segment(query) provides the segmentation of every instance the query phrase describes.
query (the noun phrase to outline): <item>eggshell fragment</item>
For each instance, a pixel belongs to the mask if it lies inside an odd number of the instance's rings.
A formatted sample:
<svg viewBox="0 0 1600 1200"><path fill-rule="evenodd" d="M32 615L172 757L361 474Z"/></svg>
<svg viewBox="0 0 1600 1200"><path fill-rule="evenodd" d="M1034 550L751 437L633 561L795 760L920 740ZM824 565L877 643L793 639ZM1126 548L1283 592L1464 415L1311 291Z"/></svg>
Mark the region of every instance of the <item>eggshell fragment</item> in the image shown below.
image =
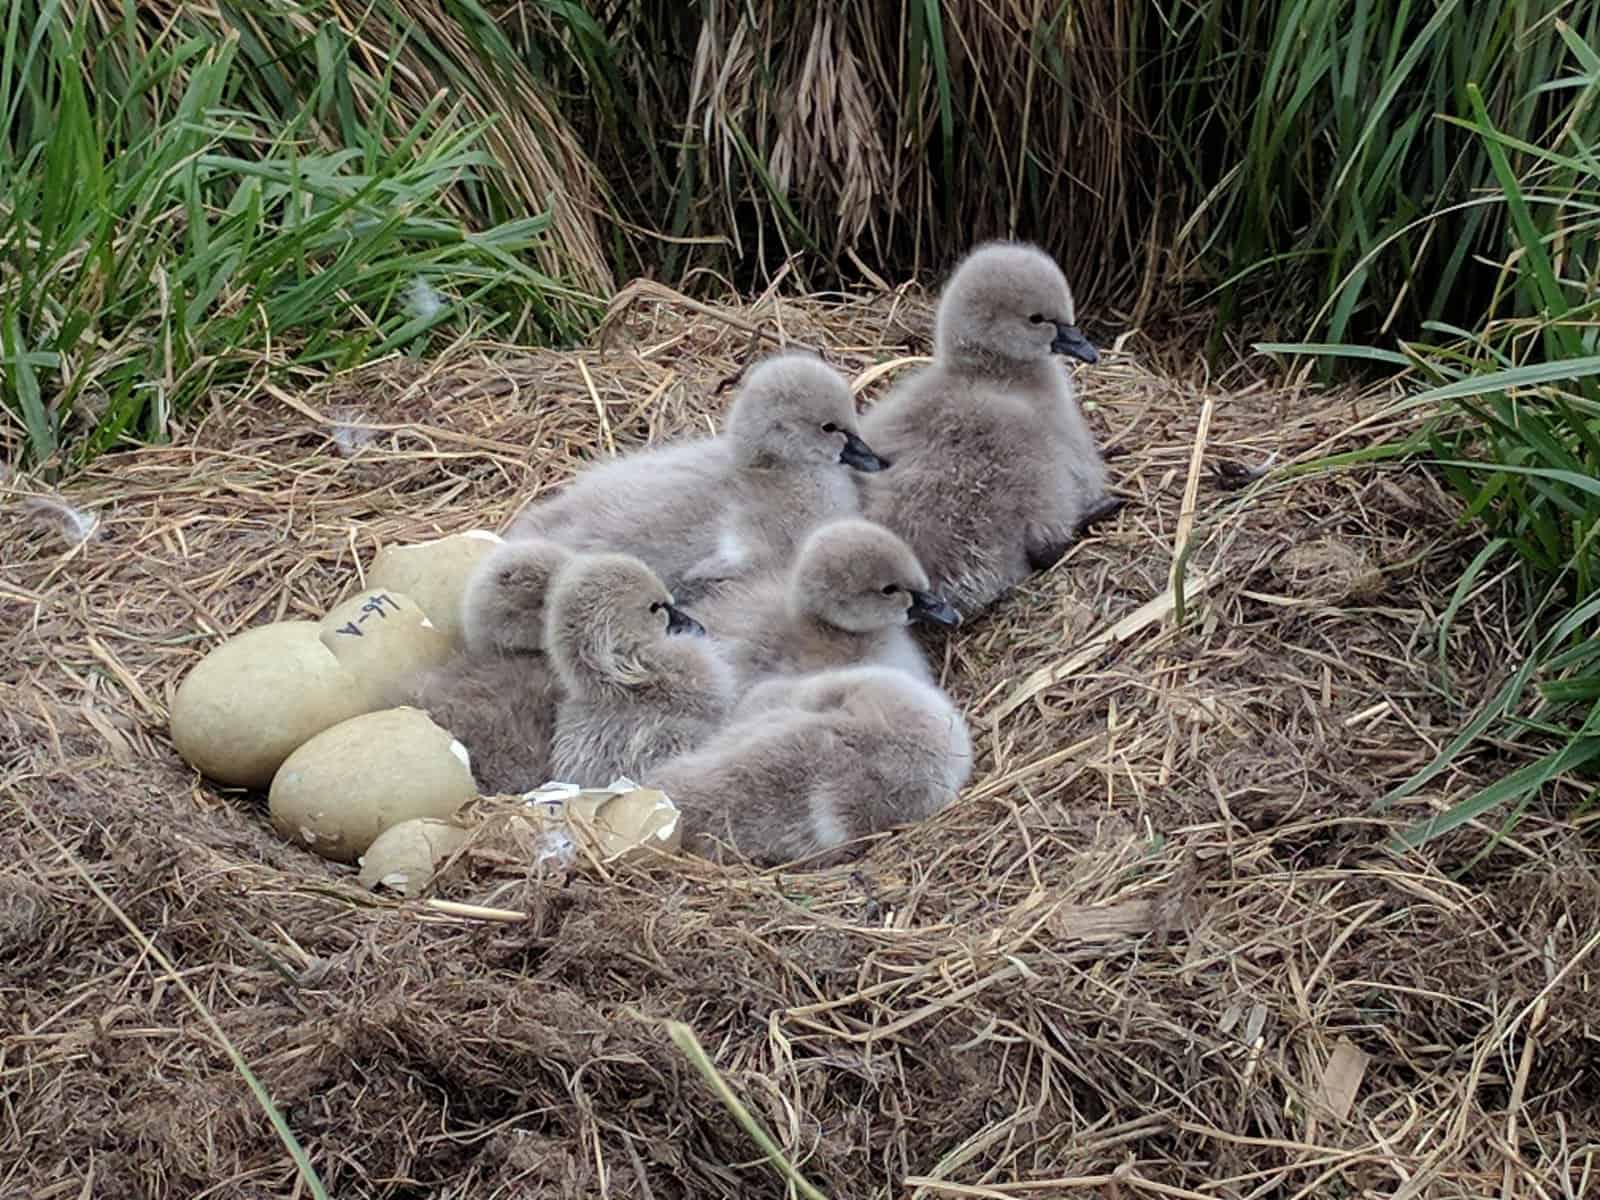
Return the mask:
<svg viewBox="0 0 1600 1200"><path fill-rule="evenodd" d="M548 784L526 796L528 814L552 836L565 835L581 840L598 860L607 863L676 852L681 847L682 833L677 806L660 790L637 787L627 780L621 780L606 789L581 789L557 783Z"/></svg>
<svg viewBox="0 0 1600 1200"><path fill-rule="evenodd" d="M440 865L467 842L471 832L452 822L431 818L417 818L401 822L380 833L360 859L361 870L357 880L370 890L382 886L400 890L408 899L420 895L434 877Z"/></svg>
<svg viewBox="0 0 1600 1200"><path fill-rule="evenodd" d="M648 788L636 788L615 796L598 807L588 825L602 860L609 861L644 855L654 852L673 853L681 848L682 833L678 810L664 792Z"/></svg>
<svg viewBox="0 0 1600 1200"><path fill-rule="evenodd" d="M373 709L397 705L406 700L419 673L444 661L452 651L449 639L412 598L401 592L378 588L362 592L338 604L321 622L320 640L367 692Z"/></svg>
<svg viewBox="0 0 1600 1200"><path fill-rule="evenodd" d="M401 592L412 598L455 646L462 641L461 607L468 580L475 566L503 540L489 530L473 530L439 539L406 545L386 546L377 554L367 575L368 588Z"/></svg>
<svg viewBox="0 0 1600 1200"><path fill-rule="evenodd" d="M272 781L268 805L275 828L286 838L334 861L354 862L382 832L404 821L420 817L447 818L477 793L465 747L418 709L400 706L354 717L317 734L287 758Z"/></svg>
<svg viewBox="0 0 1600 1200"><path fill-rule="evenodd" d="M170 729L177 750L184 759L208 777L226 785L259 788L267 786L282 763L299 746L323 730L371 708L366 695L319 638L319 624L309 621L285 621L249 629L212 649L185 677L172 702Z"/></svg>

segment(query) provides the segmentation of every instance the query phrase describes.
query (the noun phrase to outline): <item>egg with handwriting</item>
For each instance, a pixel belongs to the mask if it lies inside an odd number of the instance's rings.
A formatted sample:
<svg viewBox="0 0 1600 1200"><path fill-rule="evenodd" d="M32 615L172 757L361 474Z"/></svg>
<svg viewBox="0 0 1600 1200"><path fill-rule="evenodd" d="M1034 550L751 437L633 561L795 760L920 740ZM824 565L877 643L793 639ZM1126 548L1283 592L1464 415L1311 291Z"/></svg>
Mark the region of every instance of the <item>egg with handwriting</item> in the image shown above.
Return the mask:
<svg viewBox="0 0 1600 1200"><path fill-rule="evenodd" d="M419 674L444 662L451 652L450 640L411 597L400 592L379 588L362 592L337 605L321 622L320 640L366 692L372 709L399 705L412 696Z"/></svg>
<svg viewBox="0 0 1600 1200"><path fill-rule="evenodd" d="M367 695L321 640L317 621L282 621L249 629L215 647L186 674L173 699L169 727L177 751L188 763L216 782L237 787L265 788L291 753L314 735L372 707Z"/></svg>
<svg viewBox="0 0 1600 1200"><path fill-rule="evenodd" d="M287 839L333 861L352 863L387 829L413 818L447 819L477 792L466 747L417 708L395 707L353 717L318 733L290 755L272 778L268 807L274 827Z"/></svg>
<svg viewBox="0 0 1600 1200"><path fill-rule="evenodd" d="M468 581L478 563L503 540L495 532L479 529L419 543L385 546L375 557L366 579L368 589L386 589L410 596L454 645L460 645L462 640L461 605Z"/></svg>

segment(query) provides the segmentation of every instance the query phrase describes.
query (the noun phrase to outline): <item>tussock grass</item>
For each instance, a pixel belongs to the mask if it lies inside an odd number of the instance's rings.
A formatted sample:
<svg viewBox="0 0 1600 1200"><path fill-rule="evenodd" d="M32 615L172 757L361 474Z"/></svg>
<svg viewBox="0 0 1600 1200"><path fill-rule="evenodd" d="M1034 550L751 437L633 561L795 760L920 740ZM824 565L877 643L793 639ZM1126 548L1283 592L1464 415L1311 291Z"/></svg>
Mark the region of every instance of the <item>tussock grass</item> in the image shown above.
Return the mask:
<svg viewBox="0 0 1600 1200"><path fill-rule="evenodd" d="M891 6L518 0L491 8L397 0L371 7L261 0L223 7L167 1L131 6L20 0L7 9L1 78L4 237L31 265L1 275L9 411L27 421L35 454L48 454L67 410L89 403L89 451L130 432L153 437L209 383L252 377L251 356L272 341L272 362L346 363L430 331L405 325L403 268L452 299L444 330L498 317L523 340L561 340L593 322L589 297L641 272L690 289L794 277L810 288L936 273L977 238L1010 234L1040 241L1066 264L1089 311L1135 322L1175 295L1216 296L1222 322L1332 342L1417 335L1430 322L1460 330L1537 313L1525 292L1501 290L1504 176L1475 124L1492 122L1514 168L1564 112L1591 147L1600 115L1567 107L1568 38L1600 45L1600 9L1571 0L1508 6L1283 0L1230 7L1199 1L903 0ZM1569 253L1593 256L1587 224Z"/></svg>
<svg viewBox="0 0 1600 1200"><path fill-rule="evenodd" d="M1592 45L1600 41L1600 11L1574 0L1545 0L1509 7L1289 0L1234 6L1205 2L903 0L894 6L793 5L712 0L689 12L679 5L582 6L526 0L511 8L518 44L559 70L563 116L581 130L629 223L693 241L641 256L675 278L705 268L750 284L790 263L819 287L834 275L895 277L944 266L976 237L1013 234L1039 240L1060 257L1083 293L1138 317L1162 291L1183 284L1219 294L1225 320L1332 339L1414 333L1425 319L1474 326L1493 305L1501 223L1489 193L1499 181L1485 144L1469 129L1468 85L1477 86L1488 116L1511 137L1536 140L1564 99L1550 83L1567 53L1558 22Z"/></svg>
<svg viewBox="0 0 1600 1200"><path fill-rule="evenodd" d="M512 336L561 341L586 326L595 306L581 289L539 269L559 222L555 208L480 221L469 198L498 168L488 125L440 90L409 106L404 52L358 87L350 63L369 50L357 38L325 25L305 32L298 78L280 49L292 29L270 40L248 21L219 38L202 16L150 7L70 10L48 2L11 5L0 51L0 106L9 116L0 209L0 355L6 411L25 428L28 456L46 461L65 445L82 457L129 438L162 441L195 402L209 393L240 398L273 374L337 369L397 349L416 349L471 329L501 327Z"/></svg>
<svg viewBox="0 0 1600 1200"><path fill-rule="evenodd" d="M1428 386L1412 403L1443 405L1445 414L1410 444L1439 470L1465 502L1464 519L1483 519L1491 537L1464 571L1436 632L1441 654L1460 606L1509 562L1521 564L1521 619L1508 650L1509 675L1429 764L1386 798L1410 796L1467 753L1512 744L1528 752L1531 761L1399 838L1403 845L1416 845L1492 812L1507 830L1530 803L1564 775L1593 779L1592 763L1600 754L1600 352L1600 267L1595 232L1600 220L1600 56L1591 37L1559 20L1550 24L1566 53L1546 66L1549 78L1533 89L1542 103L1552 104L1545 127L1526 132L1498 122L1479 86L1466 85L1469 115L1449 122L1477 139L1495 180L1482 211L1498 213L1492 308L1473 332L1435 321L1399 354L1362 347L1275 347L1309 353L1376 356L1400 363Z"/></svg>

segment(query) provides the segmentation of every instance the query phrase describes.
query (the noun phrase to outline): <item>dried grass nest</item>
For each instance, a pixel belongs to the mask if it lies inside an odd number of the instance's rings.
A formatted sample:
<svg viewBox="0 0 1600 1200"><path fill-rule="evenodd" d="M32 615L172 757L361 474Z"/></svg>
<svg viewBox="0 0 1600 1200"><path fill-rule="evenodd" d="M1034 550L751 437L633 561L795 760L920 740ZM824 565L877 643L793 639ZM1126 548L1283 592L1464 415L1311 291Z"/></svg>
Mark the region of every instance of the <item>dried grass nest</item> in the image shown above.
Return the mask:
<svg viewBox="0 0 1600 1200"><path fill-rule="evenodd" d="M380 546L501 522L528 492L554 486L594 455L711 423L724 401L716 386L774 338L820 346L874 398L925 345L929 306L918 292L708 308L636 290L598 348L564 352L466 344L428 365L393 361L303 396L268 386L247 406L219 402L174 444L107 456L74 477L63 500L99 519L92 538L68 547L14 479L5 502L0 760L8 805L0 846L0 1196L303 1196L293 1164L223 1047L226 1037L264 1084L333 1195L401 1197L777 1197L791 1190L667 1034L670 1020L691 1026L733 1093L816 1190L831 1197L1557 1197L1582 1195L1595 1170L1600 882L1582 830L1537 813L1485 853L1482 830L1464 829L1410 856L1385 850L1386 835L1493 779L1505 763L1472 758L1383 814L1374 802L1426 760L1501 672L1509 598L1486 587L1464 605L1438 657L1437 618L1472 544L1428 475L1389 467L1268 478L1243 490L1218 486L1254 463L1291 463L1381 431L1378 399L1258 383L1219 387L1135 340L1079 376L1090 418L1133 505L945 648L944 679L971 716L981 759L964 800L927 825L882 838L849 868L760 874L697 863L551 877L511 861L477 863L445 897L522 913L520 920L480 921L362 893L349 875L273 838L258 798L221 793L187 771L165 737L166 708L181 676L217 639L266 620L318 615ZM1191 542L1183 622L1160 612L1176 547Z"/></svg>

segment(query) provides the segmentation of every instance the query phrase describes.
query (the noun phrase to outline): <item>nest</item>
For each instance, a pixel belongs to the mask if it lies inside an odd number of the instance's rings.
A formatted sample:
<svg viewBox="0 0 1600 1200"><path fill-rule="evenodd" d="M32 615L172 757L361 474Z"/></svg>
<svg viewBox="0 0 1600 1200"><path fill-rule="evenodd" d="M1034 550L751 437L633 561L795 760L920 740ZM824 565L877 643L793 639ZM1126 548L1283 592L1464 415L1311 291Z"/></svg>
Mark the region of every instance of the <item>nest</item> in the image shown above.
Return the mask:
<svg viewBox="0 0 1600 1200"><path fill-rule="evenodd" d="M166 710L180 678L217 640L264 621L321 615L383 544L502 524L522 501L612 450L710 425L740 364L778 338L820 347L874 399L926 348L927 302L915 293L715 309L636 291L600 348L560 353L471 344L428 364L389 361L302 396L277 388L203 414L177 444L109 455L76 476L58 508L6 503L0 763L10 817L0 835L0 1129L22 1156L0 1160L0 1194L36 1196L303 1196L294 1161L235 1059L242 1060L333 1196L780 1197L801 1186L830 1197L1200 1197L1580 1195L1600 1137L1594 993L1600 881L1578 831L1536 811L1503 840L1471 825L1408 856L1385 849L1387 838L1505 772L1493 755L1470 757L1388 809L1378 803L1446 740L1503 672L1508 596L1482 587L1457 610L1440 654L1436 622L1473 547L1430 477L1393 466L1238 483L1260 466L1350 447L1379 429L1381 400L1245 382L1225 390L1125 346L1079 380L1129 507L937 653L945 683L970 715L980 761L962 801L925 825L878 838L854 864L824 871L752 871L691 861L552 871L508 857L451 875L433 901L386 899L271 834L260 797L218 791L183 766L166 737ZM1176 551L1188 550L1181 612L1169 584Z"/></svg>

